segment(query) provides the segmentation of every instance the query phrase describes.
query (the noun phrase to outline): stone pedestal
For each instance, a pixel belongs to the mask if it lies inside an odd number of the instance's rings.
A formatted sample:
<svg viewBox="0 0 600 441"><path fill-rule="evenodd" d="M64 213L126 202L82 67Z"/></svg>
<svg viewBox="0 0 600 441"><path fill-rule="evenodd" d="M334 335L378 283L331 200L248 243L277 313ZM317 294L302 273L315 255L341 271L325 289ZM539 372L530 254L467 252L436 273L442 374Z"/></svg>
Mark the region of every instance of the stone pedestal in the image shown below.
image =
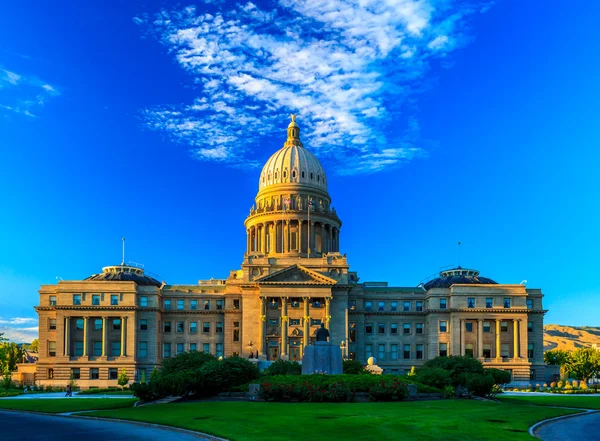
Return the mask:
<svg viewBox="0 0 600 441"><path fill-rule="evenodd" d="M305 347L302 362L302 374L312 374L316 373L331 374L343 374L343 365L340 347L327 342L316 342L315 344Z"/></svg>

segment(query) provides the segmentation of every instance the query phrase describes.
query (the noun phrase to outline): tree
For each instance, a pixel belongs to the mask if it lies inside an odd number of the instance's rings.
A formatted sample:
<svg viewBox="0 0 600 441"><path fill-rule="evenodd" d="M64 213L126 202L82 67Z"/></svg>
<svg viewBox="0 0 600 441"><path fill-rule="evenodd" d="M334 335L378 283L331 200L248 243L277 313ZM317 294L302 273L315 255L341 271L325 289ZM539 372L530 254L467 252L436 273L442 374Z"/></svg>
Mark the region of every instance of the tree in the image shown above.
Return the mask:
<svg viewBox="0 0 600 441"><path fill-rule="evenodd" d="M572 376L579 380L588 381L588 379L597 376L600 372L600 351L594 348L579 348L571 353L565 363L566 371Z"/></svg>
<svg viewBox="0 0 600 441"><path fill-rule="evenodd" d="M0 345L0 372L4 372L7 371L12 372L17 369L17 363L21 363L23 359L23 350L20 346L13 342L2 342Z"/></svg>
<svg viewBox="0 0 600 441"><path fill-rule="evenodd" d="M568 351L559 349L552 349L544 353L544 359L545 363L551 365L562 366L568 361L570 354Z"/></svg>
<svg viewBox="0 0 600 441"><path fill-rule="evenodd" d="M26 345L26 349L29 351L37 353L39 349L39 343L38 339L34 339L29 345Z"/></svg>
<svg viewBox="0 0 600 441"><path fill-rule="evenodd" d="M129 382L129 378L125 369L121 369L123 370L119 373L117 380L118 380L118 384L122 387L126 386Z"/></svg>

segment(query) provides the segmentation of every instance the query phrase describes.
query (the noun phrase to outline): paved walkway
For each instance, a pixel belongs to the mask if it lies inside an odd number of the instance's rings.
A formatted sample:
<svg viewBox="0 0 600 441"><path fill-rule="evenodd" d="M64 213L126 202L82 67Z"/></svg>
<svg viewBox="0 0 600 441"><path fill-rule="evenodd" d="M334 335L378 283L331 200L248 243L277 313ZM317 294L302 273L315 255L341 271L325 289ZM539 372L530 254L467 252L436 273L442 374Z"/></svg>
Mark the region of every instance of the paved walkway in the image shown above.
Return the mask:
<svg viewBox="0 0 600 441"><path fill-rule="evenodd" d="M19 395L12 397L5 397L0 399L48 399L65 398L65 392L52 392L50 393L30 393ZM133 398L133 395L110 395L110 393L86 394L81 395L74 393L71 398L83 399L90 398L122 398L129 399Z"/></svg>
<svg viewBox="0 0 600 441"><path fill-rule="evenodd" d="M4 441L60 441L67 440L110 441L125 440L132 441L207 441L211 439L188 432L157 427L152 427L131 423L58 416L0 411L0 427L2 427L0 438Z"/></svg>
<svg viewBox="0 0 600 441"><path fill-rule="evenodd" d="M596 412L574 417L555 421L545 424L534 430L534 435L544 441L600 441L600 412Z"/></svg>

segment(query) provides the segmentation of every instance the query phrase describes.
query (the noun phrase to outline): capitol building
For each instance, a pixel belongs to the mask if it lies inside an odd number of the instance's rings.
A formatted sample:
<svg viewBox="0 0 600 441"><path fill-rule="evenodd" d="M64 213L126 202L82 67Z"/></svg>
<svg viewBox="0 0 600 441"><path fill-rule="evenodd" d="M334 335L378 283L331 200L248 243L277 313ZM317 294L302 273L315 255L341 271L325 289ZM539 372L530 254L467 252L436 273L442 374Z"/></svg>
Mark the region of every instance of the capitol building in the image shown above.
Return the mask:
<svg viewBox="0 0 600 441"><path fill-rule="evenodd" d="M330 341L339 346L344 357L366 362L372 355L385 373L402 374L436 356L469 355L482 361L485 366L511 371L514 381L544 381L542 291L519 284L502 284L481 275L477 270L458 267L442 271L438 277L418 286L394 287L385 282L361 282L358 273L350 269L349 258L343 251L342 221L333 207L326 174L318 159L301 143L299 127L292 116L284 146L269 158L258 177L258 190L253 207L244 223L247 235L241 268L230 271L226 278L202 280L195 285L169 284L156 280L138 266L124 263L103 267L101 272L82 280L62 280L52 285L42 285L39 291L39 356L36 375L37 383L63 385L73 377L82 388L116 385L118 373L125 369L131 379L139 379L144 371L146 376L163 360L189 350L204 351L220 356L236 355L264 360L301 360L304 348L315 340L314 334L322 322L330 332Z"/></svg>

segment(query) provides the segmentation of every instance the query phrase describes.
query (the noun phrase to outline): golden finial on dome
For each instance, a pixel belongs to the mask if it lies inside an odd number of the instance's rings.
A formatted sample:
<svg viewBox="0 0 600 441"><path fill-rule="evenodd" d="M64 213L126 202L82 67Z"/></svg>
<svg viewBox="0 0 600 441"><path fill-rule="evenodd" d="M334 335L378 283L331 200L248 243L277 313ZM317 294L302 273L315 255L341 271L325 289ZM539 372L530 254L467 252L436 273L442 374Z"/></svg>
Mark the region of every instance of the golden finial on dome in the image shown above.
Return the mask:
<svg viewBox="0 0 600 441"><path fill-rule="evenodd" d="M288 131L288 136L285 145L298 145L302 146L302 143L300 141L300 129L296 122L296 114L290 114L291 121L288 126L287 133Z"/></svg>
<svg viewBox="0 0 600 441"><path fill-rule="evenodd" d="M294 122L295 122L296 116L296 114L290 114L291 121Z"/></svg>

